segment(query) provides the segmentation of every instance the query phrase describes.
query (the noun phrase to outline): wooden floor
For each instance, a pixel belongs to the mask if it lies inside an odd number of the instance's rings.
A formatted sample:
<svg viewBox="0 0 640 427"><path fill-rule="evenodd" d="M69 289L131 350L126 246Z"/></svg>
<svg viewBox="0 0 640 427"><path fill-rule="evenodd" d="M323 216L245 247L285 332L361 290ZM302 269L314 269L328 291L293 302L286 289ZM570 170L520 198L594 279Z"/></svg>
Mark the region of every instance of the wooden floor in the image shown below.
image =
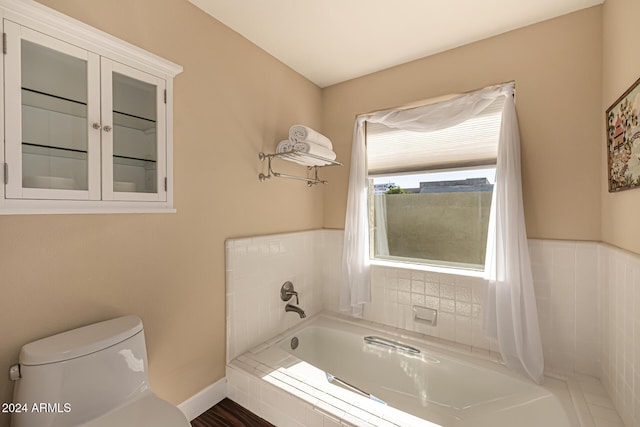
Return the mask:
<svg viewBox="0 0 640 427"><path fill-rule="evenodd" d="M192 421L191 424L194 427L274 427L274 426L246 409L234 402L226 398Z"/></svg>

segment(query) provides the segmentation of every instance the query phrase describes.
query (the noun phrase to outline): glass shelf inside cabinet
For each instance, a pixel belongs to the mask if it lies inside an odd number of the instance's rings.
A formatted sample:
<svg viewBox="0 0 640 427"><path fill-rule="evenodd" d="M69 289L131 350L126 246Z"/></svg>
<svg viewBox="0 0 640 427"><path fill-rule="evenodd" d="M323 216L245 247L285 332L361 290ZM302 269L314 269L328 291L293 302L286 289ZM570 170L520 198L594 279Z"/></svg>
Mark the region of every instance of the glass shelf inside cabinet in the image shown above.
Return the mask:
<svg viewBox="0 0 640 427"><path fill-rule="evenodd" d="M82 160L87 160L87 110L86 103L23 87L22 92L22 110L23 130L22 141L23 153L28 154L55 157L61 157Z"/></svg>
<svg viewBox="0 0 640 427"><path fill-rule="evenodd" d="M22 152L25 154L37 155L49 157L54 157L79 160L87 160L87 151L85 150L74 149L62 147L51 146L36 144L28 142L22 142Z"/></svg>
<svg viewBox="0 0 640 427"><path fill-rule="evenodd" d="M23 171L22 184L24 188L58 189L71 190L88 190L87 173L87 159L88 155L86 151L59 147L48 146L26 142L22 142Z"/></svg>
<svg viewBox="0 0 640 427"><path fill-rule="evenodd" d="M155 120L142 117L122 112L117 111L113 111L114 126L118 126L131 129L142 131L147 133L151 132L155 133L156 126L156 122Z"/></svg>
<svg viewBox="0 0 640 427"><path fill-rule="evenodd" d="M22 102L23 106L27 106L38 109L87 119L87 112L86 103L63 97L23 87L22 90Z"/></svg>
<svg viewBox="0 0 640 427"><path fill-rule="evenodd" d="M146 159L133 157L122 155L114 154L114 163L121 165L143 167L146 169L152 168L155 169L155 165L157 161L153 159Z"/></svg>

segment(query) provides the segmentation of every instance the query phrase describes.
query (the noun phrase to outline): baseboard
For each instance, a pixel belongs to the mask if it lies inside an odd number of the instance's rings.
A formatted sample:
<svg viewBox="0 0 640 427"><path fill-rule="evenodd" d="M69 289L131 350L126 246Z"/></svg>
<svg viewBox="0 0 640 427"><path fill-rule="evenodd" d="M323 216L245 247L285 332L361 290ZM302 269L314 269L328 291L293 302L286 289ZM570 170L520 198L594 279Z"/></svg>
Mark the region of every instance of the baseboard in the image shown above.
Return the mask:
<svg viewBox="0 0 640 427"><path fill-rule="evenodd" d="M225 376L223 378L205 388L190 398L178 405L178 407L185 415L189 421L191 421L225 398L227 395L227 382Z"/></svg>

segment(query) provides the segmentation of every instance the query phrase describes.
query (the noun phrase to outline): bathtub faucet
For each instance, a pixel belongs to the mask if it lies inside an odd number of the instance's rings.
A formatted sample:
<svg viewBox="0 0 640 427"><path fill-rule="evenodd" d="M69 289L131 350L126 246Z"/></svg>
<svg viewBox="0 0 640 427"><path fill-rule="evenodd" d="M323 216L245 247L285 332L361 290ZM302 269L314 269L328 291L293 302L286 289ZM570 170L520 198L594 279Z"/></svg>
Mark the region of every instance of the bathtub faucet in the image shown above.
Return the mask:
<svg viewBox="0 0 640 427"><path fill-rule="evenodd" d="M298 293L294 290L294 286L291 281L286 281L282 286L280 292L280 296L282 301L289 301L295 295L297 305L294 305L288 302L285 307L285 312L295 312L302 318L306 317L305 311L298 307L299 303Z"/></svg>
<svg viewBox="0 0 640 427"><path fill-rule="evenodd" d="M305 318L306 316L304 310L297 306L296 306L289 303L285 305L285 312L293 312L297 313L300 317L301 318Z"/></svg>
<svg viewBox="0 0 640 427"><path fill-rule="evenodd" d="M299 301L298 294L294 289L294 285L290 281L286 281L282 286L280 292L281 300L284 301L289 301L293 295L296 299L296 304L299 305Z"/></svg>

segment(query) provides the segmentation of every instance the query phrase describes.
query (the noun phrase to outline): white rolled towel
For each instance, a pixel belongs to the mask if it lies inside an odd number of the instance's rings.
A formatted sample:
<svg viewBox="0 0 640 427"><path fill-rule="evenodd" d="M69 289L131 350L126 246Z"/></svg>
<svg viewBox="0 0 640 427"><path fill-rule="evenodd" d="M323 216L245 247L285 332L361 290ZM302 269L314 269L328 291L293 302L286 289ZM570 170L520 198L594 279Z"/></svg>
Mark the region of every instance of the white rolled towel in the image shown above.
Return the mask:
<svg viewBox="0 0 640 427"><path fill-rule="evenodd" d="M294 143L293 150L300 153L311 154L309 157L317 156L329 160L335 160L336 156L336 153L330 149L315 143L304 141ZM330 162L324 162L318 158L318 165L325 165Z"/></svg>
<svg viewBox="0 0 640 427"><path fill-rule="evenodd" d="M276 153L281 153L288 152L293 150L293 144L290 140L286 139L288 140L283 140L279 142L276 149Z"/></svg>
<svg viewBox="0 0 640 427"><path fill-rule="evenodd" d="M289 154L281 157L287 160L291 161L304 166L313 166L318 165L319 161L315 159L310 156L306 156L303 154ZM287 139L279 142L276 149L276 153L285 153L294 151L294 143ZM328 164L323 162L322 164Z"/></svg>
<svg viewBox="0 0 640 427"><path fill-rule="evenodd" d="M330 150L334 149L333 148L331 141L325 136L307 126L301 125L295 125L290 128L289 133L289 138L293 143L300 142L312 142L322 146Z"/></svg>

